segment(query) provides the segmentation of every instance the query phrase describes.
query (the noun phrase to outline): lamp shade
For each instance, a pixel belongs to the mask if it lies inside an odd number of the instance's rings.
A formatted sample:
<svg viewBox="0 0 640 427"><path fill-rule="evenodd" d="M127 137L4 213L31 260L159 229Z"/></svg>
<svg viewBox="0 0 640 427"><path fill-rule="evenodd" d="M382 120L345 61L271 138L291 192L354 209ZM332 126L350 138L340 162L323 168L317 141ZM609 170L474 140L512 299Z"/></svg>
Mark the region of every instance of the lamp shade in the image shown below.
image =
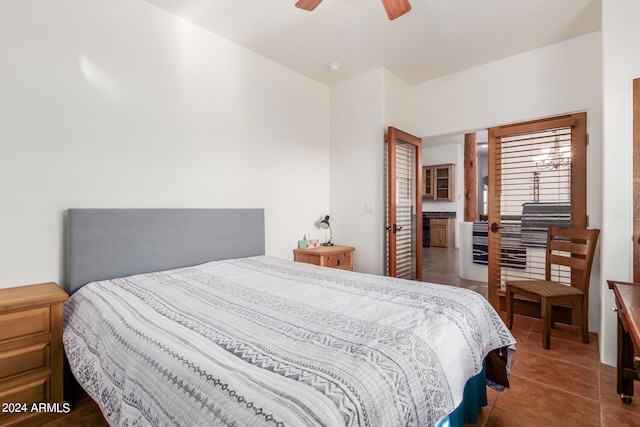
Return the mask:
<svg viewBox="0 0 640 427"><path fill-rule="evenodd" d="M330 219L329 215L326 215L324 219L319 222L319 227L323 229L328 229L330 228L329 217Z"/></svg>

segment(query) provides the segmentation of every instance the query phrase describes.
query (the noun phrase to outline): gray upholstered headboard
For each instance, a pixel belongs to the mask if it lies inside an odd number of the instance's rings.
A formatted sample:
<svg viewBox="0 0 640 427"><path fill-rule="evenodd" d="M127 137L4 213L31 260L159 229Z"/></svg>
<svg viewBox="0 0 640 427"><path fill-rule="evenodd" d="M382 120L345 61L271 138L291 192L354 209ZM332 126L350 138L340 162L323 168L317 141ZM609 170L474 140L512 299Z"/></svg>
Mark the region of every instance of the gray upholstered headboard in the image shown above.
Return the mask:
<svg viewBox="0 0 640 427"><path fill-rule="evenodd" d="M88 282L194 265L209 261L260 255L265 254L264 209L68 209L67 214L67 291L72 293Z"/></svg>

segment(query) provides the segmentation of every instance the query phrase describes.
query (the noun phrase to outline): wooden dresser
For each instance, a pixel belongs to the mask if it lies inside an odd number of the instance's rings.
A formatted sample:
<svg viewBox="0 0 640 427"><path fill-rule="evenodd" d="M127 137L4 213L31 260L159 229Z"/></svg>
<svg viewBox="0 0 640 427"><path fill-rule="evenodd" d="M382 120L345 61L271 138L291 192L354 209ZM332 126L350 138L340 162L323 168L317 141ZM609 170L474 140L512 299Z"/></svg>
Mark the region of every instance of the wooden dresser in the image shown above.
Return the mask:
<svg viewBox="0 0 640 427"><path fill-rule="evenodd" d="M294 261L318 265L327 267L353 271L353 253L355 249L354 247L346 246L335 246L322 246L311 249L294 249Z"/></svg>
<svg viewBox="0 0 640 427"><path fill-rule="evenodd" d="M57 417L69 411L68 404L63 404L63 346L62 342L63 324L63 304L69 296L54 283L44 283L0 290L0 426L15 425L26 426L37 425Z"/></svg>

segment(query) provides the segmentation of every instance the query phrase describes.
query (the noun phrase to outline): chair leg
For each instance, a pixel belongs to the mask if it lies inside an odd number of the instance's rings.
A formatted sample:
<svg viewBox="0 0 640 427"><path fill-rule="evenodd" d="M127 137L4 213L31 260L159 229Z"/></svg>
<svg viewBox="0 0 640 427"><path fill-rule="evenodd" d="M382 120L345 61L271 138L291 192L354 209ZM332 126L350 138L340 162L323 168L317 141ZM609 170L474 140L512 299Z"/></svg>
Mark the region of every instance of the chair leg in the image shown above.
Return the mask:
<svg viewBox="0 0 640 427"><path fill-rule="evenodd" d="M541 297L541 306L542 328L542 344L544 349L550 349L550 328L551 310L552 304L550 304L546 297Z"/></svg>
<svg viewBox="0 0 640 427"><path fill-rule="evenodd" d="M579 304L579 308L581 312L581 327L583 343L588 344L589 342L588 319L588 308L583 299Z"/></svg>
<svg viewBox="0 0 640 427"><path fill-rule="evenodd" d="M513 324L513 295L511 291L510 285L506 285L506 295L507 317L507 325L509 329L511 329Z"/></svg>

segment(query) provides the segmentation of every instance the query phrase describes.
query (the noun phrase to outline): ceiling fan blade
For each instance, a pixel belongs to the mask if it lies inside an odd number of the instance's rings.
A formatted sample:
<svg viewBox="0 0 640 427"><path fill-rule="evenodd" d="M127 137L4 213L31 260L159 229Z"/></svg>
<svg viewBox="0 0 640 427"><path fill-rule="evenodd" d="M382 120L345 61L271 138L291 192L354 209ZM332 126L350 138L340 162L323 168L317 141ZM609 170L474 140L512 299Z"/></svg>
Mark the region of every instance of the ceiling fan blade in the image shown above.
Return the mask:
<svg viewBox="0 0 640 427"><path fill-rule="evenodd" d="M389 20L393 20L406 13L411 10L411 6L408 0L381 0L388 16Z"/></svg>
<svg viewBox="0 0 640 427"><path fill-rule="evenodd" d="M296 4L294 5L297 7L305 10L310 11L314 10L322 1L323 0L298 0Z"/></svg>

